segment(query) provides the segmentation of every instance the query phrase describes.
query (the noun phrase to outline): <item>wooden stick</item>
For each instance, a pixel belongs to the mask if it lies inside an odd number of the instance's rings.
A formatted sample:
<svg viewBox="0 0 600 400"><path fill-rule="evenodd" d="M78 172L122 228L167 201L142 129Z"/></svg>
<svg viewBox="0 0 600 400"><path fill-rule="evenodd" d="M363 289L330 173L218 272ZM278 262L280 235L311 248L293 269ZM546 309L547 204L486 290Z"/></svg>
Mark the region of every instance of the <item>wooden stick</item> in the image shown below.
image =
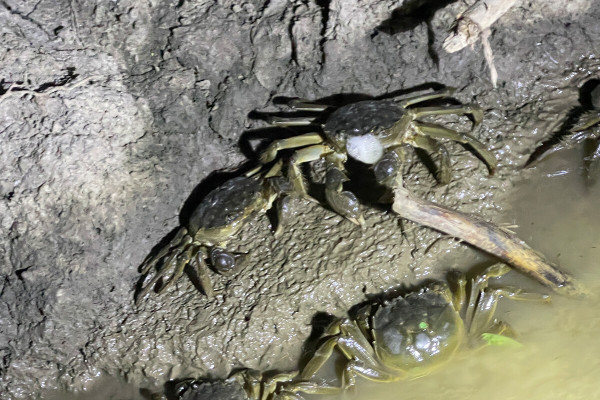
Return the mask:
<svg viewBox="0 0 600 400"><path fill-rule="evenodd" d="M464 12L458 16L452 31L444 41L443 46L444 50L449 53L453 53L462 49L469 45L473 46L480 38L482 40L484 55L490 71L491 79L494 89L497 84L497 74L493 59L493 53L489 42L490 28L493 24L515 4L516 0L479 0Z"/></svg>
<svg viewBox="0 0 600 400"><path fill-rule="evenodd" d="M572 277L561 271L541 254L535 251L515 235L475 216L449 209L416 197L403 187L398 187L395 191L395 198L392 208L399 216L458 238L474 246L499 258L508 264L558 292L569 295L581 295L585 293L583 289Z"/></svg>

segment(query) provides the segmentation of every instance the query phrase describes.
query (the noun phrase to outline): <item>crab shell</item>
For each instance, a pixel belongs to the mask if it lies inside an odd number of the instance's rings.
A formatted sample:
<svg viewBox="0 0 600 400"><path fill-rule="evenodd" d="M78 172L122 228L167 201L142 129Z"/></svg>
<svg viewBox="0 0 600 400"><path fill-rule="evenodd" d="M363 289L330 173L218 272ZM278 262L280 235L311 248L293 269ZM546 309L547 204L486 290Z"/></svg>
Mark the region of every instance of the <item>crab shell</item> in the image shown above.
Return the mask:
<svg viewBox="0 0 600 400"><path fill-rule="evenodd" d="M322 127L326 136L334 145L339 152L346 152L355 159L368 164L373 164L380 160L383 155L386 140L392 135L387 131L405 115L405 111L392 100L368 100L351 104L340 108L333 112Z"/></svg>
<svg viewBox="0 0 600 400"><path fill-rule="evenodd" d="M384 365L408 372L412 375L419 376L429 372L431 368L439 365L450 359L459 347L465 335L464 323L459 314L455 309L451 300L449 289L445 286L440 289L425 288L418 292L409 294L404 297L398 297L385 304L378 309L372 319L371 332L377 354Z"/></svg>
<svg viewBox="0 0 600 400"><path fill-rule="evenodd" d="M188 232L193 235L195 240L208 244L212 244L224 241L241 229L245 220L255 212L267 207L270 194L266 192L264 185L259 180L249 177L235 177L212 191L205 197L192 214L187 225Z"/></svg>

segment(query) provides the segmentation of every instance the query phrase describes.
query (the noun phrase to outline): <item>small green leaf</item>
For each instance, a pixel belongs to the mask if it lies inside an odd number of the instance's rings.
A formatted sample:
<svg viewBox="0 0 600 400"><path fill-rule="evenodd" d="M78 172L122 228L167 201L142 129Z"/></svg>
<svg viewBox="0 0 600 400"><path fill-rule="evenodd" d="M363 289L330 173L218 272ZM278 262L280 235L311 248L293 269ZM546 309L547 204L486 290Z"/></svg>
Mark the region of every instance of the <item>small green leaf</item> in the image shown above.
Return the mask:
<svg viewBox="0 0 600 400"><path fill-rule="evenodd" d="M424 321L419 323L419 328L423 330L428 328L429 326L428 322L424 322Z"/></svg>
<svg viewBox="0 0 600 400"><path fill-rule="evenodd" d="M512 338L498 334L488 333L484 333L480 336L486 343L487 345L508 347L517 348L524 346L516 340Z"/></svg>

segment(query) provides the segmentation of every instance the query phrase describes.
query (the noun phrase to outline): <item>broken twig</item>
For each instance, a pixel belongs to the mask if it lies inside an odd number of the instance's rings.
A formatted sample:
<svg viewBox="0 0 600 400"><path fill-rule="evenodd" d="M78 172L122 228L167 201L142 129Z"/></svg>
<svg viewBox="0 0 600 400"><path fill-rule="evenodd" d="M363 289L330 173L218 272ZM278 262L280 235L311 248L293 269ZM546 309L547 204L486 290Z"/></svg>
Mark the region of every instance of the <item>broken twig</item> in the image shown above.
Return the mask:
<svg viewBox="0 0 600 400"><path fill-rule="evenodd" d="M464 12L458 16L452 31L450 35L446 38L443 44L443 49L449 53L454 53L470 45L473 46L481 38L484 54L490 72L491 79L494 89L497 85L497 72L493 60L493 53L489 42L490 26L511 8L515 4L516 0L479 0Z"/></svg>
<svg viewBox="0 0 600 400"><path fill-rule="evenodd" d="M499 258L513 267L529 275L538 281L560 293L571 295L580 295L585 292L572 277L561 271L541 254L535 251L515 235L491 223L485 221L475 216L449 209L415 197L403 187L395 189L395 197L392 209L401 217L432 228L460 239L474 246Z"/></svg>

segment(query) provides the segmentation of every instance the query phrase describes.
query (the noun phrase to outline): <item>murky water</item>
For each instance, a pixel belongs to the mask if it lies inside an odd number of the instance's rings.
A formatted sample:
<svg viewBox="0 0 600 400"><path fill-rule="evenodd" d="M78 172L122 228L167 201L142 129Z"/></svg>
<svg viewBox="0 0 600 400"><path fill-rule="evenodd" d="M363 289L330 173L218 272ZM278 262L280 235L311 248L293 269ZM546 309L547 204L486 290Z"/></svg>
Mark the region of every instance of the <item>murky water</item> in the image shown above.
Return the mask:
<svg viewBox="0 0 600 400"><path fill-rule="evenodd" d="M505 299L499 318L509 322L520 335L519 340L525 346L515 349L490 347L458 356L448 364L427 376L416 380L382 384L362 380L353 399L436 400L502 399L553 400L572 400L600 398L600 299L596 293L600 293L600 214L598 209L600 192L598 185L588 188L582 175L582 162L578 150L545 160L531 179L518 185L518 193L513 200L513 208L505 217L505 222L518 224L516 231L521 238L559 264L587 286L592 294L584 299L570 299L554 296L551 305L512 302ZM532 291L543 289L516 273L511 273L510 284L525 286Z"/></svg>

